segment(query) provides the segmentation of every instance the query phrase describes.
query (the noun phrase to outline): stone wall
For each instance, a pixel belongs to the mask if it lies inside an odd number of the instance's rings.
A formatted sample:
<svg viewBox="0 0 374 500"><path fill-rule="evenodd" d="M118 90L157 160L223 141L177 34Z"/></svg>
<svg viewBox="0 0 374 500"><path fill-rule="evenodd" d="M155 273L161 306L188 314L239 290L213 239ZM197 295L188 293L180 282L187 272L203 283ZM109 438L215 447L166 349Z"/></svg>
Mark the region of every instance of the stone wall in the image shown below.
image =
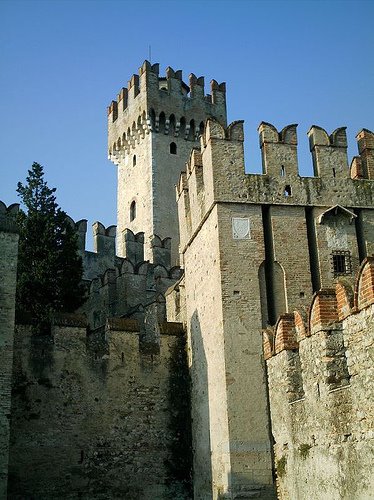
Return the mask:
<svg viewBox="0 0 374 500"><path fill-rule="evenodd" d="M183 333L179 324L160 326L158 348L145 350L139 338L139 330L136 320L109 319L105 329L87 337L84 317L64 315L56 319L51 338L30 336L29 327L19 326L16 331L12 405L9 498L37 498L41 500L55 498L85 498L89 499L126 498L150 499L187 498L189 473L188 462L190 448L185 449L189 434L188 377L182 376L185 372Z"/></svg>
<svg viewBox="0 0 374 500"><path fill-rule="evenodd" d="M13 358L14 327L15 311L16 283L17 258L18 254L18 236L15 222L15 218L18 211L18 205L13 205L6 207L0 200L0 315L0 434L0 498L7 498L7 492L8 460L9 454L9 426L11 411L11 389Z"/></svg>
<svg viewBox="0 0 374 500"><path fill-rule="evenodd" d="M115 236L105 234L109 231L102 227L100 237L95 245L101 251L95 252L84 252L84 264L87 287L87 300L79 311L87 315L88 323L91 330L103 327L108 317L131 317L139 320L142 334L143 330L144 316L147 309L157 303L160 321L164 321L166 316L164 292L181 277L182 272L179 266L170 266L170 238L161 239L154 234L149 243L149 248L151 252L151 262L144 260L144 232L135 234L129 229L124 230L124 257L115 256ZM110 257L106 249L109 245L113 251ZM99 222L93 226L102 226ZM109 263L110 268L103 268Z"/></svg>
<svg viewBox="0 0 374 500"><path fill-rule="evenodd" d="M264 332L264 352L267 363L272 429L275 442L274 448L280 500L297 500L310 496L322 500L366 500L370 498L374 489L372 466L374 427L373 401L374 331L374 258L367 258L360 268L354 291L344 283L338 283L334 289L322 290L315 295L306 321L299 312L281 316L275 328Z"/></svg>

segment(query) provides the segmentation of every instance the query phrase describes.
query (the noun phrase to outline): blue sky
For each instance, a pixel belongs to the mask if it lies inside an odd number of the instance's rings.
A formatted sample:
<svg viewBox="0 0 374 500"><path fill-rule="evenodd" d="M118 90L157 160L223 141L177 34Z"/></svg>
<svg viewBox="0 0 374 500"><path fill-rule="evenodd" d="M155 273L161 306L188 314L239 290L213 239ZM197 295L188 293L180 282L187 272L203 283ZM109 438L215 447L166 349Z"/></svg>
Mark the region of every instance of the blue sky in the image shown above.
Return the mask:
<svg viewBox="0 0 374 500"><path fill-rule="evenodd" d="M90 224L97 220L107 225L116 224L116 167L107 160L106 107L147 57L151 46L152 62L159 62L162 74L168 66L182 70L186 82L189 74L204 75L207 87L211 79L227 82L228 120L244 119L246 135L246 170L260 173L261 165L257 128L261 121L271 122L280 130L287 124L298 123L300 171L302 175L312 175L311 163L306 132L312 124L320 125L330 133L339 126L348 126L349 158L358 153L354 136L363 127L374 130L374 1L252 1L240 0L138 1L60 0L34 1L0 0L0 199L8 204L18 201L15 190L18 180L24 181L32 162L36 161L44 165L49 186L57 188L57 201L75 220L87 218Z"/></svg>

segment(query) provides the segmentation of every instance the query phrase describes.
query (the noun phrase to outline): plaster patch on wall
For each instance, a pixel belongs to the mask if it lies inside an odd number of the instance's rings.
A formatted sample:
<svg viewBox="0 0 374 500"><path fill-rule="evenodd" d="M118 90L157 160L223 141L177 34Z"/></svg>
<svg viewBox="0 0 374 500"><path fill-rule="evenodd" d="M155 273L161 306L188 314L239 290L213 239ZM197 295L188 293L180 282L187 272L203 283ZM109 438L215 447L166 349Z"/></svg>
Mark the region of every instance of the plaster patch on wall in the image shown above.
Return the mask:
<svg viewBox="0 0 374 500"><path fill-rule="evenodd" d="M251 239L250 230L250 222L248 218L241 218L233 217L232 219L232 223L233 239Z"/></svg>
<svg viewBox="0 0 374 500"><path fill-rule="evenodd" d="M327 244L329 248L340 249L344 250L349 247L348 243L348 239L346 230L342 226L338 225L331 226L326 226L326 238Z"/></svg>

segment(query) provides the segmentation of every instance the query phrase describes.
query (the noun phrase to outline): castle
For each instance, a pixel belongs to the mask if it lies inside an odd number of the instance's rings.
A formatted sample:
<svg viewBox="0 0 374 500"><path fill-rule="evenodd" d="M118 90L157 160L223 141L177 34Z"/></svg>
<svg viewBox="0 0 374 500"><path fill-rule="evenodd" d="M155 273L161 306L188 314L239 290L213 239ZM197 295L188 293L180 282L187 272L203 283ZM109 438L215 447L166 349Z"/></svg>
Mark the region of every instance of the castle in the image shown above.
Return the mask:
<svg viewBox="0 0 374 500"><path fill-rule="evenodd" d="M16 204L8 207L0 203L0 309L1 313L0 498L175 499L266 499L301 500L312 495L318 499L365 500L371 498L373 441L374 223L374 134L364 128L357 135L359 153L348 166L346 130L338 127L331 135L315 125L308 132L315 177L299 177L296 124L280 130L263 121L259 127L263 174L244 173L243 122L226 123L225 83L211 82L211 94L205 95L204 78L191 75L187 86L180 72L167 68L165 77L160 77L158 65L146 61L108 108L108 155L118 168L117 227L94 223L94 252L85 251L86 220L74 223L90 297L77 314L54 316L51 337L31 336L29 325L13 325L17 259Z"/></svg>

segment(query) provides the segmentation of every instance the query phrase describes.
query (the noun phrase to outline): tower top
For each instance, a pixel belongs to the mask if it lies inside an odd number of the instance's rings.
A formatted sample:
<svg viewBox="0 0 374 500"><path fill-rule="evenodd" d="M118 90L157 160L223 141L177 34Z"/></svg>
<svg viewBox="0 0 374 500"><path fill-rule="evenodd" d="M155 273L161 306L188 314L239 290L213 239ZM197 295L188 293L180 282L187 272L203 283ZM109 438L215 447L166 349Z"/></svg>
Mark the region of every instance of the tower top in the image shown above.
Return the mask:
<svg viewBox="0 0 374 500"><path fill-rule="evenodd" d="M130 149L135 137L153 131L158 133L160 120L165 119L166 125L171 121L175 121L175 128L178 133L180 127L184 128L185 139L195 141L197 134L188 134L190 128L198 130L199 124L204 122L207 117L213 117L224 126L226 125L226 86L224 82L219 84L216 80L210 80L210 94L205 94L204 81L204 76L197 77L193 74L189 74L189 86L183 81L181 69L176 71L170 67L166 68L165 76L159 76L159 64L152 64L146 60L139 69L138 74L134 74L128 82L127 87L123 87L117 96L117 99L112 101L108 109L108 146L109 158L117 164L118 151Z"/></svg>

